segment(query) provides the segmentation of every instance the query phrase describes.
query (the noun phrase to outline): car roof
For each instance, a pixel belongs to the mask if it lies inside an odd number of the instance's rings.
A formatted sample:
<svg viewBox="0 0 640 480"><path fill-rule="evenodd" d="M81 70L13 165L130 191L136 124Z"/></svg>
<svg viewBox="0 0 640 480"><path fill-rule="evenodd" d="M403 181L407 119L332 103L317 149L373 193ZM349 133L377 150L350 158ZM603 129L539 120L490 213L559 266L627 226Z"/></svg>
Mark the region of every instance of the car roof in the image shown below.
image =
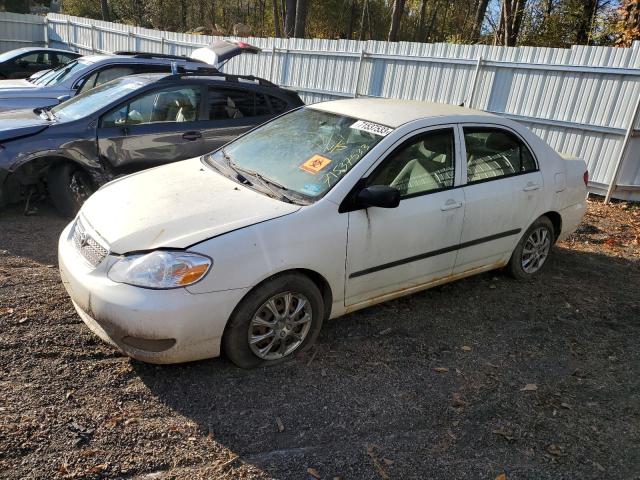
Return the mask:
<svg viewBox="0 0 640 480"><path fill-rule="evenodd" d="M396 128L406 123L416 120L425 118L449 116L479 116L496 117L492 114L469 108L440 103L411 100L372 98L358 98L330 101L312 105L309 108L352 117Z"/></svg>
<svg viewBox="0 0 640 480"><path fill-rule="evenodd" d="M80 55L75 52L69 50L53 48L43 47L24 47L12 50L13 53L17 55L19 54L32 52L39 51L49 51L54 52L67 53L76 55Z"/></svg>
<svg viewBox="0 0 640 480"><path fill-rule="evenodd" d="M218 74L213 73L210 75L198 74L194 71L192 76L187 72L176 75L169 72L152 72L148 73L129 75L122 78L128 78L142 80L147 84L158 82L162 80L193 81L204 83L208 83L214 81L224 83L231 85L238 85L252 87L265 86L283 90L279 86L266 81L260 78L248 76L226 74L222 72Z"/></svg>

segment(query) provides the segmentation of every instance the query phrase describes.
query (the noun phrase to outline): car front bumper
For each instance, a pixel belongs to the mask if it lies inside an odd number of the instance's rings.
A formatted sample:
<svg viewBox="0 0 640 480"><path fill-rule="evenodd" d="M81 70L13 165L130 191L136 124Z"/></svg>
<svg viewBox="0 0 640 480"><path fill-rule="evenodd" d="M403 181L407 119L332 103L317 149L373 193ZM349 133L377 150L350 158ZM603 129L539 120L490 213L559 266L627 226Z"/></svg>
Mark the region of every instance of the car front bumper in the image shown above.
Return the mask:
<svg viewBox="0 0 640 480"><path fill-rule="evenodd" d="M107 277L107 271L114 261L113 257L108 257L95 269L79 254L71 239L72 221L61 234L58 247L59 267L62 281L80 317L89 328L102 339L111 344L127 355L145 362L163 364L184 362L219 356L221 340L227 320L248 289L236 289L210 293L192 294L185 289L157 290L142 288L114 282Z"/></svg>

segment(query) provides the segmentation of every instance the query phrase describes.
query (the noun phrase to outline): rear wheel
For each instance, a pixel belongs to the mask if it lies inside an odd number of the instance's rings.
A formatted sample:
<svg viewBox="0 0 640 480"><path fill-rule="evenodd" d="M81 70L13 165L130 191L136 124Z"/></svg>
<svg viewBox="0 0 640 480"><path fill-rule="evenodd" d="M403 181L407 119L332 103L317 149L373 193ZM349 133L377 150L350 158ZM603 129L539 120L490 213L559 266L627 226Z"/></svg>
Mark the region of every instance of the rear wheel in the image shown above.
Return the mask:
<svg viewBox="0 0 640 480"><path fill-rule="evenodd" d="M50 196L53 203L57 209L63 216L70 217L74 217L86 199L92 194L95 189L94 184L87 172L81 166L66 162L54 166L49 170L47 182Z"/></svg>
<svg viewBox="0 0 640 480"><path fill-rule="evenodd" d="M276 364L290 357L293 353L304 350L313 344L320 330L324 314L324 306L321 293L316 285L306 276L294 273L276 277L257 287L244 298L230 319L222 341L225 353L230 360L238 366L244 368L252 368L262 365Z"/></svg>
<svg viewBox="0 0 640 480"><path fill-rule="evenodd" d="M531 278L539 272L545 264L549 254L551 247L555 241L553 224L548 217L542 216L535 221L524 234L513 252L507 268L509 272L513 277L523 280Z"/></svg>

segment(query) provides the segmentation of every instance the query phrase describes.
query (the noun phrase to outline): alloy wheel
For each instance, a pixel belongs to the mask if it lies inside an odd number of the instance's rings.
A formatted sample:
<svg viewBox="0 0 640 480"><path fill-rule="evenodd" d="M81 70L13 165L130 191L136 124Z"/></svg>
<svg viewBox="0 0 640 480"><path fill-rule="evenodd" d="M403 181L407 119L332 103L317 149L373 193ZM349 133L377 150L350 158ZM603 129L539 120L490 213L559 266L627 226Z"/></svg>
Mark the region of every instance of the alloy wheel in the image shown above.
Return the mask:
<svg viewBox="0 0 640 480"><path fill-rule="evenodd" d="M251 351L260 358L266 360L278 360L294 352L304 341L311 327L313 316L311 304L305 296L299 293L287 291L279 293L270 298L258 308L249 326L248 340Z"/></svg>
<svg viewBox="0 0 640 480"><path fill-rule="evenodd" d="M523 246L521 262L522 268L525 273L532 274L538 271L542 266L548 256L551 245L551 238L549 230L544 227L539 227L532 231Z"/></svg>

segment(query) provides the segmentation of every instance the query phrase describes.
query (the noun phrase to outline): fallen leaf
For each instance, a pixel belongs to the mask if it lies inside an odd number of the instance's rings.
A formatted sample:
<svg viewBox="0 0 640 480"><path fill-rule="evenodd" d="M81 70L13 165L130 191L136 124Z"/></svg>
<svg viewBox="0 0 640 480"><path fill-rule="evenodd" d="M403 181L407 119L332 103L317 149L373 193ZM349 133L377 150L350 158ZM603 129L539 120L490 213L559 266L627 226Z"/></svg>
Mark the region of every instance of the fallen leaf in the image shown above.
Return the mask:
<svg viewBox="0 0 640 480"><path fill-rule="evenodd" d="M453 397L452 402L452 406L457 407L463 407L468 405L468 402L465 401L461 399L460 395L458 392L454 392L452 396Z"/></svg>
<svg viewBox="0 0 640 480"><path fill-rule="evenodd" d="M513 441L515 438L505 430L501 428L502 429L497 429L492 431L494 434L502 436L504 438L509 441Z"/></svg>
<svg viewBox="0 0 640 480"><path fill-rule="evenodd" d="M384 335L388 334L392 332L392 328L388 328L379 332L378 335Z"/></svg>
<svg viewBox="0 0 640 480"><path fill-rule="evenodd" d="M505 473L501 473L503 474L498 475L495 480L507 480L506 474Z"/></svg>
<svg viewBox="0 0 640 480"><path fill-rule="evenodd" d="M279 432L283 432L285 429L285 427L282 421L279 417L276 417L276 421L278 429Z"/></svg>
<svg viewBox="0 0 640 480"><path fill-rule="evenodd" d="M538 390L538 386L535 384L527 384L522 388L521 387L520 391L536 391Z"/></svg>
<svg viewBox="0 0 640 480"><path fill-rule="evenodd" d="M472 351L472 347L465 345L464 344L461 348L462 351L468 352Z"/></svg>
<svg viewBox="0 0 640 480"><path fill-rule="evenodd" d="M131 419L127 419L124 423L125 426L135 423L139 422L139 418L129 418Z"/></svg>
<svg viewBox="0 0 640 480"><path fill-rule="evenodd" d="M445 367L435 367L433 370L438 373L445 373L449 371L449 368Z"/></svg>
<svg viewBox="0 0 640 480"><path fill-rule="evenodd" d="M321 477L318 471L315 469L311 467L310 467L308 468L307 469L307 473L317 479L320 479Z"/></svg>
<svg viewBox="0 0 640 480"><path fill-rule="evenodd" d="M383 458L383 462L387 465L390 466L394 464L394 461L390 459L386 458Z"/></svg>

